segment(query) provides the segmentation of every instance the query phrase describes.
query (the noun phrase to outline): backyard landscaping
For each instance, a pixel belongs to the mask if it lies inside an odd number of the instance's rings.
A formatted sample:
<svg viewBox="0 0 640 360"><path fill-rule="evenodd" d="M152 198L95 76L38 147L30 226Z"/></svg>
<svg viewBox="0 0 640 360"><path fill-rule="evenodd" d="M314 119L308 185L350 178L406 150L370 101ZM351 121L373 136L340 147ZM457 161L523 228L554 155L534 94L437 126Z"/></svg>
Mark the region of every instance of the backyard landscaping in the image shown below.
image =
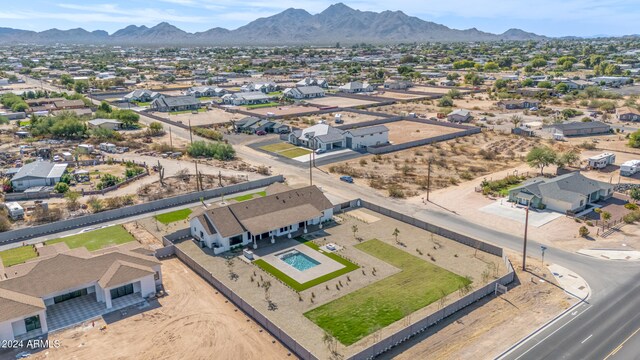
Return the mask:
<svg viewBox="0 0 640 360"><path fill-rule="evenodd" d="M262 108L273 107L278 106L281 104L274 102L268 102L270 103L258 104L251 105L247 105L244 107L248 110Z"/></svg>
<svg viewBox="0 0 640 360"><path fill-rule="evenodd" d="M11 249L0 252L0 257L4 266L7 267L26 262L28 260L37 257L37 254L32 246L22 246L15 248Z"/></svg>
<svg viewBox="0 0 640 360"><path fill-rule="evenodd" d="M243 195L232 198L231 200L234 200L238 202L246 201L255 198L266 196L266 191L263 191L259 192L248 194Z"/></svg>
<svg viewBox="0 0 640 360"><path fill-rule="evenodd" d="M188 208L174 211L154 216L158 221L166 225L175 222L187 219L192 212L192 210Z"/></svg>
<svg viewBox="0 0 640 360"><path fill-rule="evenodd" d="M375 239L355 245L356 248L380 259L402 270L402 271L307 312L304 315L342 343L348 346L379 329L383 328L471 283L469 279L455 274L421 259L382 241Z"/></svg>
<svg viewBox="0 0 640 360"><path fill-rule="evenodd" d="M322 254L343 265L345 267L301 284L266 262L265 260L259 259L254 262L258 267L271 274L292 288L296 291L300 292L350 272L359 268L359 266L333 253L322 252ZM296 239L298 240L316 251L320 250L318 246L310 241L306 241L302 239Z"/></svg>
<svg viewBox="0 0 640 360"><path fill-rule="evenodd" d="M311 150L295 146L289 143L281 142L260 147L260 149L279 155L289 158L294 158L305 155L310 154Z"/></svg>
<svg viewBox="0 0 640 360"><path fill-rule="evenodd" d="M70 236L48 241L45 243L48 245L60 242L65 242L70 249L84 246L88 251L94 251L109 246L121 244L136 240L122 225L114 225L92 231Z"/></svg>

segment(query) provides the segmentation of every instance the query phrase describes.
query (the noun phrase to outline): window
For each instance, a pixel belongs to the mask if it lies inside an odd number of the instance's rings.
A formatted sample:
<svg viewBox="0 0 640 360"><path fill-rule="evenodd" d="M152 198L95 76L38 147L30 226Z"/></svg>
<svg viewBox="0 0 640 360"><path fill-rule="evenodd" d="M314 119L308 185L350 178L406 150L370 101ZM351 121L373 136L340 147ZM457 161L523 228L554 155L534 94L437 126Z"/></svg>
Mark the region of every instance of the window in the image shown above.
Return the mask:
<svg viewBox="0 0 640 360"><path fill-rule="evenodd" d="M154 276L154 280L158 280L160 279L160 275L159 272L155 272Z"/></svg>
<svg viewBox="0 0 640 360"><path fill-rule="evenodd" d="M28 332L31 331L42 328L41 327L39 315L37 315L24 319L26 331Z"/></svg>
<svg viewBox="0 0 640 360"><path fill-rule="evenodd" d="M111 298L112 300L121 297L128 295L133 293L133 284L129 284L116 288L110 290Z"/></svg>
<svg viewBox="0 0 640 360"><path fill-rule="evenodd" d="M200 236L201 238L205 236L204 235L202 231L200 231Z"/></svg>
<svg viewBox="0 0 640 360"><path fill-rule="evenodd" d="M87 295L87 288L75 291L65 294L54 297L54 302L55 304L69 300L75 298L85 295Z"/></svg>
<svg viewBox="0 0 640 360"><path fill-rule="evenodd" d="M243 236L241 235L236 235L238 236L231 237L229 240L230 246L232 246L240 244L243 242Z"/></svg>

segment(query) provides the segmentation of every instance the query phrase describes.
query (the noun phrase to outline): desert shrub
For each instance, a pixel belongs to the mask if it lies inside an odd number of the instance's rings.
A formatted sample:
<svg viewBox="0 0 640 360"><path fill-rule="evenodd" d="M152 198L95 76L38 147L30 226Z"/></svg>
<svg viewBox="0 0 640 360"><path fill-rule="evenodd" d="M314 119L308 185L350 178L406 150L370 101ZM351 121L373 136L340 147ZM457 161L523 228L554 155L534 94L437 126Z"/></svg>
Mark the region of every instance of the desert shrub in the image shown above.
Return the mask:
<svg viewBox="0 0 640 360"><path fill-rule="evenodd" d="M405 194L401 186L397 184L390 184L387 189L389 196L395 198L404 198Z"/></svg>
<svg viewBox="0 0 640 360"><path fill-rule="evenodd" d="M624 205L625 208L629 210L636 211L634 210L638 210L638 208L639 208L637 204L629 203L628 203Z"/></svg>

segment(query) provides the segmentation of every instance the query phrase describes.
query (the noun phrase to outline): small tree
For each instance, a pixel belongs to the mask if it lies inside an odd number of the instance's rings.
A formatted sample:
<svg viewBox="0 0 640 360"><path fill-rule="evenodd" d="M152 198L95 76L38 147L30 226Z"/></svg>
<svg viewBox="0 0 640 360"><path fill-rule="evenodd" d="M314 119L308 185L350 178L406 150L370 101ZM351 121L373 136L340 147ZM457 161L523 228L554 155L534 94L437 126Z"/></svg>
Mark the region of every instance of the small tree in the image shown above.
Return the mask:
<svg viewBox="0 0 640 360"><path fill-rule="evenodd" d="M62 194L66 193L69 189L69 185L66 183L62 182L58 182L55 186L54 189L57 193L61 193Z"/></svg>
<svg viewBox="0 0 640 360"><path fill-rule="evenodd" d="M640 201L640 189L639 187L635 187L630 190L630 197L636 202Z"/></svg>
<svg viewBox="0 0 640 360"><path fill-rule="evenodd" d="M352 225L351 229L353 233L354 239L358 239L356 237L356 235L358 231L359 230L357 225Z"/></svg>
<svg viewBox="0 0 640 360"><path fill-rule="evenodd" d="M153 123L152 121L149 125L148 131L149 135L154 136L160 135L164 133L163 126L160 122L154 121Z"/></svg>
<svg viewBox="0 0 640 360"><path fill-rule="evenodd" d="M397 228L395 228L392 234L395 238L395 242L398 243L398 236L400 233L399 229Z"/></svg>
<svg viewBox="0 0 640 360"><path fill-rule="evenodd" d="M79 192L73 191L67 191L64 196L65 198L67 209L71 211L77 210L79 208L79 204L78 199L79 199L81 195Z"/></svg>
<svg viewBox="0 0 640 360"><path fill-rule="evenodd" d="M589 233L589 229L585 226L581 226L579 229L579 235L584 238L588 236L590 232Z"/></svg>
<svg viewBox="0 0 640 360"><path fill-rule="evenodd" d="M264 294L265 300L266 301L270 303L271 302L270 297L270 293L269 291L271 287L271 283L268 279L266 282L265 280L261 286L264 290Z"/></svg>
<svg viewBox="0 0 640 360"><path fill-rule="evenodd" d="M510 121L513 125L513 128L516 128L522 121L522 117L518 115L514 115L510 117Z"/></svg>
<svg viewBox="0 0 640 360"><path fill-rule="evenodd" d="M526 159L527 163L533 168L540 168L542 176L544 173L544 168L549 165L556 163L557 156L556 152L552 148L546 147L535 147L527 154Z"/></svg>
<svg viewBox="0 0 640 360"><path fill-rule="evenodd" d="M612 216L611 213L607 212L608 211L604 211L600 214L603 220L603 231L605 228L606 223L610 220Z"/></svg>

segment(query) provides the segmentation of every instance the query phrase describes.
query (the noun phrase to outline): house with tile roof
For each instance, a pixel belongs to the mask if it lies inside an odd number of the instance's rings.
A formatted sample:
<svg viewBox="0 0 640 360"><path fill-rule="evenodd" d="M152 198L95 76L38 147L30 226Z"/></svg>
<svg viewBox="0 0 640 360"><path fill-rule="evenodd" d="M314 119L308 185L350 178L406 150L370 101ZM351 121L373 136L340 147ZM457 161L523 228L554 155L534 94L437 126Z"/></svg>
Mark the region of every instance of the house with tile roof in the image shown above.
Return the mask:
<svg viewBox="0 0 640 360"><path fill-rule="evenodd" d="M144 302L146 298L156 293L156 288L162 284L161 263L153 256L126 246L118 246L100 250L92 253L84 248L69 249L63 242L38 248L39 257L31 261L5 268L0 267L0 340L8 340L33 338L54 330L64 328L113 311Z"/></svg>
<svg viewBox="0 0 640 360"><path fill-rule="evenodd" d="M190 221L191 235L203 245L213 249L215 254L217 254L237 248L251 245L256 249L258 240L268 240L275 243L277 237L285 236L290 238L294 234L299 232L306 233L309 226L322 226L323 222L329 221L333 215L333 206L320 189L315 186L310 186L298 189L291 189L280 184L276 187L272 186L268 187L266 196L224 206L211 208L193 216Z"/></svg>
<svg viewBox="0 0 640 360"><path fill-rule="evenodd" d="M574 172L551 178L538 177L527 181L509 191L509 200L518 204L535 208L543 208L564 213L570 212L577 213L586 209L593 203L602 200L610 198L613 194L613 185L603 182L591 179L586 177L579 172Z"/></svg>

